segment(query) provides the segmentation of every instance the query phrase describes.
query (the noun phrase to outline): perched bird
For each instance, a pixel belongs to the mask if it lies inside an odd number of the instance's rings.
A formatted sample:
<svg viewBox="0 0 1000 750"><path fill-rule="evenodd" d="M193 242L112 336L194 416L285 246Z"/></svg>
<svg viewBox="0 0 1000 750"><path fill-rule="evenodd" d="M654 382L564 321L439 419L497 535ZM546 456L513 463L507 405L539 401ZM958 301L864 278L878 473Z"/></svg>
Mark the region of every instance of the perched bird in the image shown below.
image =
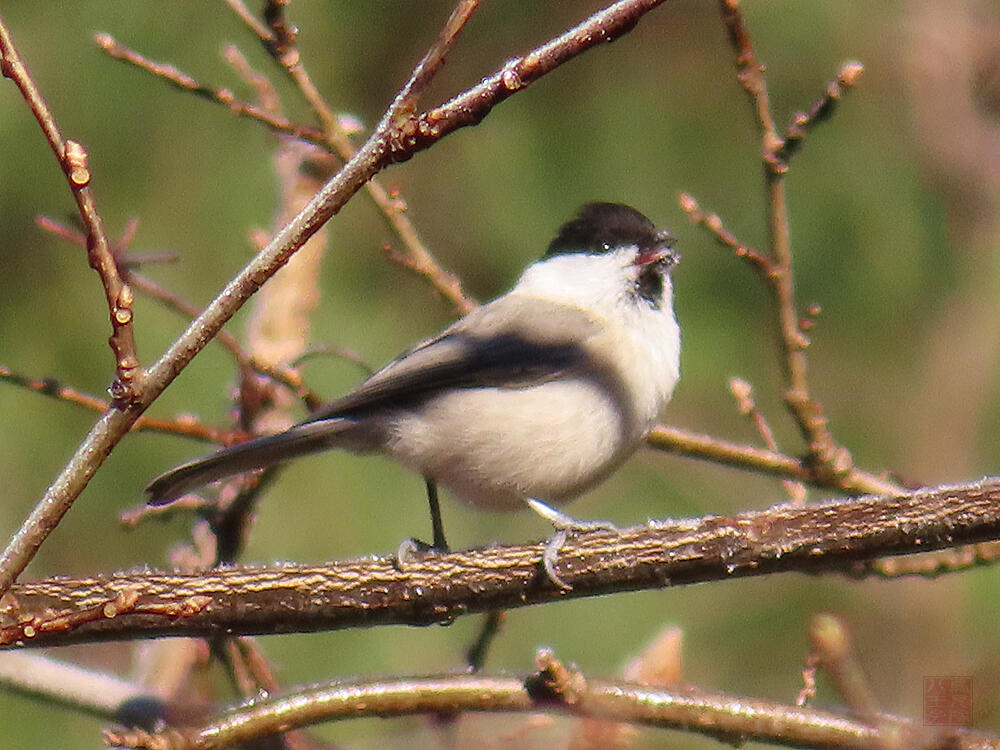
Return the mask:
<svg viewBox="0 0 1000 750"><path fill-rule="evenodd" d="M509 292L476 309L433 337L405 352L354 389L284 432L247 441L174 468L154 480L147 488L150 504L161 505L214 480L328 449L387 454L425 478L430 496L435 548L447 548L437 506L438 484L474 506L489 510L514 510L529 505L561 529L583 526L547 505L567 502L604 480L635 451L662 413L679 378L680 332L674 313L670 270L678 260L672 237L636 210L618 203L590 203L561 228L541 260L529 266ZM557 549L546 552L545 567L555 582L554 560Z"/></svg>

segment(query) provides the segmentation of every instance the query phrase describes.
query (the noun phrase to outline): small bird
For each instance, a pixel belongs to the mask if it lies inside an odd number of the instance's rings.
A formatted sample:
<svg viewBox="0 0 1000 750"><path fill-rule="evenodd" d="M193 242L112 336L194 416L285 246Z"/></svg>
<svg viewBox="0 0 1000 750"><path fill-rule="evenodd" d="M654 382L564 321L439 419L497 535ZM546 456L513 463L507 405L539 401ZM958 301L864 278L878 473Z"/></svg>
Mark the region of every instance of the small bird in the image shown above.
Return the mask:
<svg viewBox="0 0 1000 750"><path fill-rule="evenodd" d="M511 291L465 315L440 333L399 356L352 391L316 411L305 421L277 434L253 439L172 469L148 484L148 504L162 505L214 480L328 449L387 454L426 479L431 508L435 549L447 549L437 499L438 484L479 509L510 510L531 506L563 532L559 541L546 550L545 567L551 579L563 586L553 566L567 529L589 528L547 505L565 503L600 483L631 456L660 417L679 378L680 330L674 314L670 270L679 260L672 235L626 204L588 203L560 230L541 259L527 268Z"/></svg>

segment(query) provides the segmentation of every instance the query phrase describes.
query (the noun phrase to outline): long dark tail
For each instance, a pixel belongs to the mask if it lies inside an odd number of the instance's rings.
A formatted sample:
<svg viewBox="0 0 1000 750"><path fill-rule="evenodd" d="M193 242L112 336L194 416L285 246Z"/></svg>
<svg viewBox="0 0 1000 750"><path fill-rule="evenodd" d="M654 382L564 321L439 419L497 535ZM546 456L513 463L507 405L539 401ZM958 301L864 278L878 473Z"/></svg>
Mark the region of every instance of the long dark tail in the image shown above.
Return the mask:
<svg viewBox="0 0 1000 750"><path fill-rule="evenodd" d="M164 505L192 490L217 480L253 469L265 468L290 459L334 447L338 444L337 437L346 429L354 424L350 419L333 418L297 425L284 432L251 440L222 450L212 455L183 464L157 477L146 488L148 505Z"/></svg>

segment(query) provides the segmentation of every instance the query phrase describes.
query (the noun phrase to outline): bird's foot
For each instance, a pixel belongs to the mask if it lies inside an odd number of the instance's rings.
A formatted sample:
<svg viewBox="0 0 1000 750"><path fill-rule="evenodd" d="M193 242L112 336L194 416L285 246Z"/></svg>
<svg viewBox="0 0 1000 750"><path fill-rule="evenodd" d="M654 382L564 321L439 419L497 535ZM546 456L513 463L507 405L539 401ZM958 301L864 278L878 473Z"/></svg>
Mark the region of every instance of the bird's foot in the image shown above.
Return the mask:
<svg viewBox="0 0 1000 750"><path fill-rule="evenodd" d="M418 539L412 537L403 540L399 545L397 549L396 559L397 567L400 571L404 571L406 566L431 553L447 554L450 550L447 545L439 546L432 545Z"/></svg>
<svg viewBox="0 0 1000 750"><path fill-rule="evenodd" d="M555 567L559 553L566 542L571 532L609 531L618 533L619 529L613 524L607 521L579 521L537 500L529 498L526 501L529 507L552 524L555 529L555 533L546 544L542 560L544 568L549 579L559 587L565 590L569 590L573 587L564 581L557 573Z"/></svg>

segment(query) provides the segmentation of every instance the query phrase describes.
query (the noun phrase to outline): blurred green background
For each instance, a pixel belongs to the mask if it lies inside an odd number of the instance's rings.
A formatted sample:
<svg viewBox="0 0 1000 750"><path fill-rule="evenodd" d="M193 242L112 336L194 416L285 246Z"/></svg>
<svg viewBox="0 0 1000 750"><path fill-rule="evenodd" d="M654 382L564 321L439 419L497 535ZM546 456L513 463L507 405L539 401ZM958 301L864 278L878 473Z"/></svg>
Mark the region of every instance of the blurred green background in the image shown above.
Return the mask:
<svg viewBox="0 0 1000 750"><path fill-rule="evenodd" d="M813 391L860 467L928 484L971 479L997 471L1000 427L1000 7L994 2L898 2L747 0L745 10L781 123L813 102L846 59L864 62L865 75L831 120L810 136L788 179L799 302L823 307L809 353ZM669 423L743 442L760 442L727 390L733 375L749 380L783 450L801 452L796 431L782 410L770 302L756 276L690 224L677 205L677 193L688 190L747 244L763 247L766 237L759 142L714 3L676 0L649 14L630 35L581 57L502 104L480 126L460 131L380 178L406 198L412 220L431 249L481 300L505 291L582 201L597 199L628 202L675 231L684 258L674 277L683 337L683 373ZM224 3L85 0L74 3L5 3L4 18L65 133L88 148L97 200L112 236L139 218L132 252L177 250L181 262L144 271L201 306L251 257L250 230L272 227L278 189L271 157L276 140L264 129L98 52L91 35L101 30L156 60L171 62L203 83L252 94L220 57L221 45L233 42L278 85L288 115L308 121L308 110ZM865 581L788 575L572 602L512 612L488 660L489 669L529 669L535 648L545 644L592 675L613 675L667 623L684 629L685 680L705 688L791 701L800 687L808 617L819 610L841 613L853 629L861 661L884 710L920 717L923 675L972 675L976 725L998 731L996 611L1000 571L992 567L934 580ZM113 377L104 294L82 251L36 228L35 215L70 218L74 207L52 154L12 84L0 85L0 364L27 375L55 377L86 392L101 395ZM393 550L403 537L427 534L422 481L383 460L333 454L301 461L283 473L262 502L245 561L320 561ZM350 347L376 365L448 322L451 312L420 279L383 259L382 245L399 245L363 192L332 223L312 341ZM313 1L290 6L305 64L332 105L372 126L448 15L450 2L370 3ZM189 541L190 519L181 515L126 531L116 520L152 476L207 447L175 437L143 433L124 440L41 551L25 578L165 565L170 548ZM646 450L611 480L572 507L575 515L627 524L654 518L731 512L784 500L779 481ZM479 621L468 617L447 628L394 628L261 639L283 685L357 674L434 672L459 666ZM92 425L96 415L0 382L0 536L12 534ZM442 101L601 6L595 2L519 3L483 3L424 102ZM150 414L193 413L214 424L229 425L234 368L227 353L211 344L153 407ZM33 701L0 694L5 745L94 748L100 722ZM445 519L453 546L541 538L548 531L533 514L485 516L446 500ZM324 727L322 735L358 747L436 743L417 720ZM143 363L151 362L183 328L185 322L140 297L135 325ZM127 676L134 649L105 645L58 650L54 655ZM337 360L315 360L305 369L311 387L332 398L359 380L357 369ZM716 743L667 732L642 732L640 744L651 747L711 747ZM819 703L840 701L821 679ZM241 337L246 313L227 326Z"/></svg>

